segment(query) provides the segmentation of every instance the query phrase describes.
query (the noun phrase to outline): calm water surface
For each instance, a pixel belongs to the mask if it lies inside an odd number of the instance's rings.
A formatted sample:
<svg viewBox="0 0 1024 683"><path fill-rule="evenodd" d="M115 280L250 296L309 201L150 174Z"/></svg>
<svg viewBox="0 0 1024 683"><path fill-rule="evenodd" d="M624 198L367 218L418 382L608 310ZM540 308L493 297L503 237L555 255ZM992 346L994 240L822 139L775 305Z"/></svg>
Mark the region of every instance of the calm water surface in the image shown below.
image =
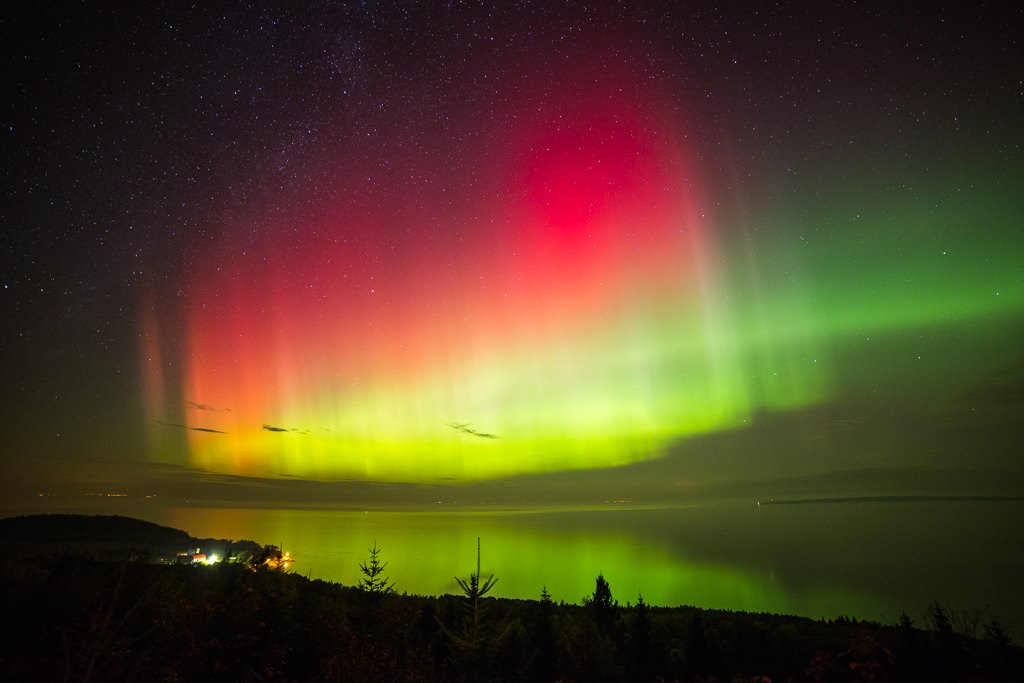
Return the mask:
<svg viewBox="0 0 1024 683"><path fill-rule="evenodd" d="M281 510L172 508L146 517L201 537L248 539L281 545L297 557L293 572L351 585L360 579L358 566L376 540L398 591L421 594L459 593L454 576L466 576L475 568L476 538L481 538L483 573L498 576L494 595L536 599L545 585L556 601L578 602L593 589L595 575L603 573L620 603L634 602L640 593L648 603L788 613L819 617L851 616L893 623L904 609L921 625L927 605L937 599L956 608L988 609L1005 623L1017 622L1014 633L1020 641L1024 614L1024 504L1017 502L874 502L759 506L744 502L661 508L528 509L524 510L442 509L425 511L353 510Z"/></svg>

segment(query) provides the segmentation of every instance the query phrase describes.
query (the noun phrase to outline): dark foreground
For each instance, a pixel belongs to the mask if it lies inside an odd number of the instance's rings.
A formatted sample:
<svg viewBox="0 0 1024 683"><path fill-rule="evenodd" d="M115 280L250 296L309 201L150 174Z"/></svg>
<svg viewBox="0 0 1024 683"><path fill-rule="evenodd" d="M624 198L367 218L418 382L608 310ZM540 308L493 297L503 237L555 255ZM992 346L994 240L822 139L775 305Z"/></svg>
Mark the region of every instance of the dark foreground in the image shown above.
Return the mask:
<svg viewBox="0 0 1024 683"><path fill-rule="evenodd" d="M33 550L25 544L0 562L4 616L0 653L0 680L175 681L206 680L255 681L651 681L770 680L779 681L1019 680L1024 668L1024 650L1008 641L996 626L982 640L961 634L940 607L925 630L908 621L894 627L843 619L827 622L787 616L616 604L602 579L597 582L594 596L583 605L487 598L406 596L337 585L269 568L265 562L240 561L209 566L155 562L144 553L133 552L130 559L100 559L78 547L74 553ZM487 580L465 577L467 594L480 593Z"/></svg>

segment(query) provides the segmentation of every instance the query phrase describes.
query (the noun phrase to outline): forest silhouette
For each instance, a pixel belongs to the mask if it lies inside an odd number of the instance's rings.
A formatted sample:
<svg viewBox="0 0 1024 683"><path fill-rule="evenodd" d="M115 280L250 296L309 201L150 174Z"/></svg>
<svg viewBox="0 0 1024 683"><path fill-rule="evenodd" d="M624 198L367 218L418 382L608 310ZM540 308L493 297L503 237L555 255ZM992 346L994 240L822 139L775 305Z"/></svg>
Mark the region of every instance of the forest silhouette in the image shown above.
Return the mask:
<svg viewBox="0 0 1024 683"><path fill-rule="evenodd" d="M933 603L919 627L906 613L895 626L842 618L826 621L790 616L648 605L641 596L620 605L604 575L597 573L593 590L576 604L554 601L543 585L536 601L490 597L499 577L481 575L479 542L476 568L467 578L455 577L463 595L424 596L403 594L386 574L386 544L369 548L360 568L364 578L358 586L345 586L290 573L280 548L243 541L229 560L212 566L168 560L154 538L177 544L191 539L183 532L110 517L112 530L132 532L134 541L152 540L155 547L101 545L95 533L96 553L80 543L69 553L42 541L47 523L31 518L0 520L0 538L11 551L2 559L2 603L6 616L0 648L0 677L11 680L455 681L771 681L1010 680L1024 668L1024 651L1008 638L1000 621ZM96 526L96 518L83 518L82 527ZM64 519L58 525L66 532L74 520ZM16 529L33 528L35 539Z"/></svg>

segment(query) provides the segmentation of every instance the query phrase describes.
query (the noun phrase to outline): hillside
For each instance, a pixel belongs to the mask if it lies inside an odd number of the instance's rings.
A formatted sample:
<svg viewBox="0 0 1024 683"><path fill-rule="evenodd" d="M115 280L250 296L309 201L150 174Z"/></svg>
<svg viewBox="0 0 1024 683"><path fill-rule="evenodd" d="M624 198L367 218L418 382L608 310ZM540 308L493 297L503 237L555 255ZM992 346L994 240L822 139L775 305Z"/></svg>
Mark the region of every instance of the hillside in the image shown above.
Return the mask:
<svg viewBox="0 0 1024 683"><path fill-rule="evenodd" d="M260 546L252 541L235 541L223 539L203 539L192 537L184 531L129 517L105 515L45 514L13 517L0 519L0 542L10 555L20 556L41 553L75 552L110 560L145 554L155 559L176 557L179 553L198 549L207 554L215 553L222 557L255 552Z"/></svg>

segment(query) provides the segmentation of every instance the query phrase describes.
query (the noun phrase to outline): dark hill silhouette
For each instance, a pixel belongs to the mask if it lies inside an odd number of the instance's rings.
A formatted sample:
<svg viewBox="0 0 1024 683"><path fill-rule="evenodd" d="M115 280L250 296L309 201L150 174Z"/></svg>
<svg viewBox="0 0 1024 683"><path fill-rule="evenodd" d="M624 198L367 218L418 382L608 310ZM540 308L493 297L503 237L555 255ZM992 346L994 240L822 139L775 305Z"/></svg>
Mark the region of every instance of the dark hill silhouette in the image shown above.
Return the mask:
<svg viewBox="0 0 1024 683"><path fill-rule="evenodd" d="M0 542L9 552L25 554L53 551L74 551L103 556L108 559L146 552L155 556L173 556L183 551L198 548L207 553L214 552L223 556L229 553L253 552L261 546L252 541L232 541L223 539L195 538L184 531L125 516L107 515L43 514L0 519Z"/></svg>
<svg viewBox="0 0 1024 683"><path fill-rule="evenodd" d="M193 541L186 532L129 517L102 515L46 514L24 516L0 519L0 542L7 543L122 543L149 546L187 547Z"/></svg>

